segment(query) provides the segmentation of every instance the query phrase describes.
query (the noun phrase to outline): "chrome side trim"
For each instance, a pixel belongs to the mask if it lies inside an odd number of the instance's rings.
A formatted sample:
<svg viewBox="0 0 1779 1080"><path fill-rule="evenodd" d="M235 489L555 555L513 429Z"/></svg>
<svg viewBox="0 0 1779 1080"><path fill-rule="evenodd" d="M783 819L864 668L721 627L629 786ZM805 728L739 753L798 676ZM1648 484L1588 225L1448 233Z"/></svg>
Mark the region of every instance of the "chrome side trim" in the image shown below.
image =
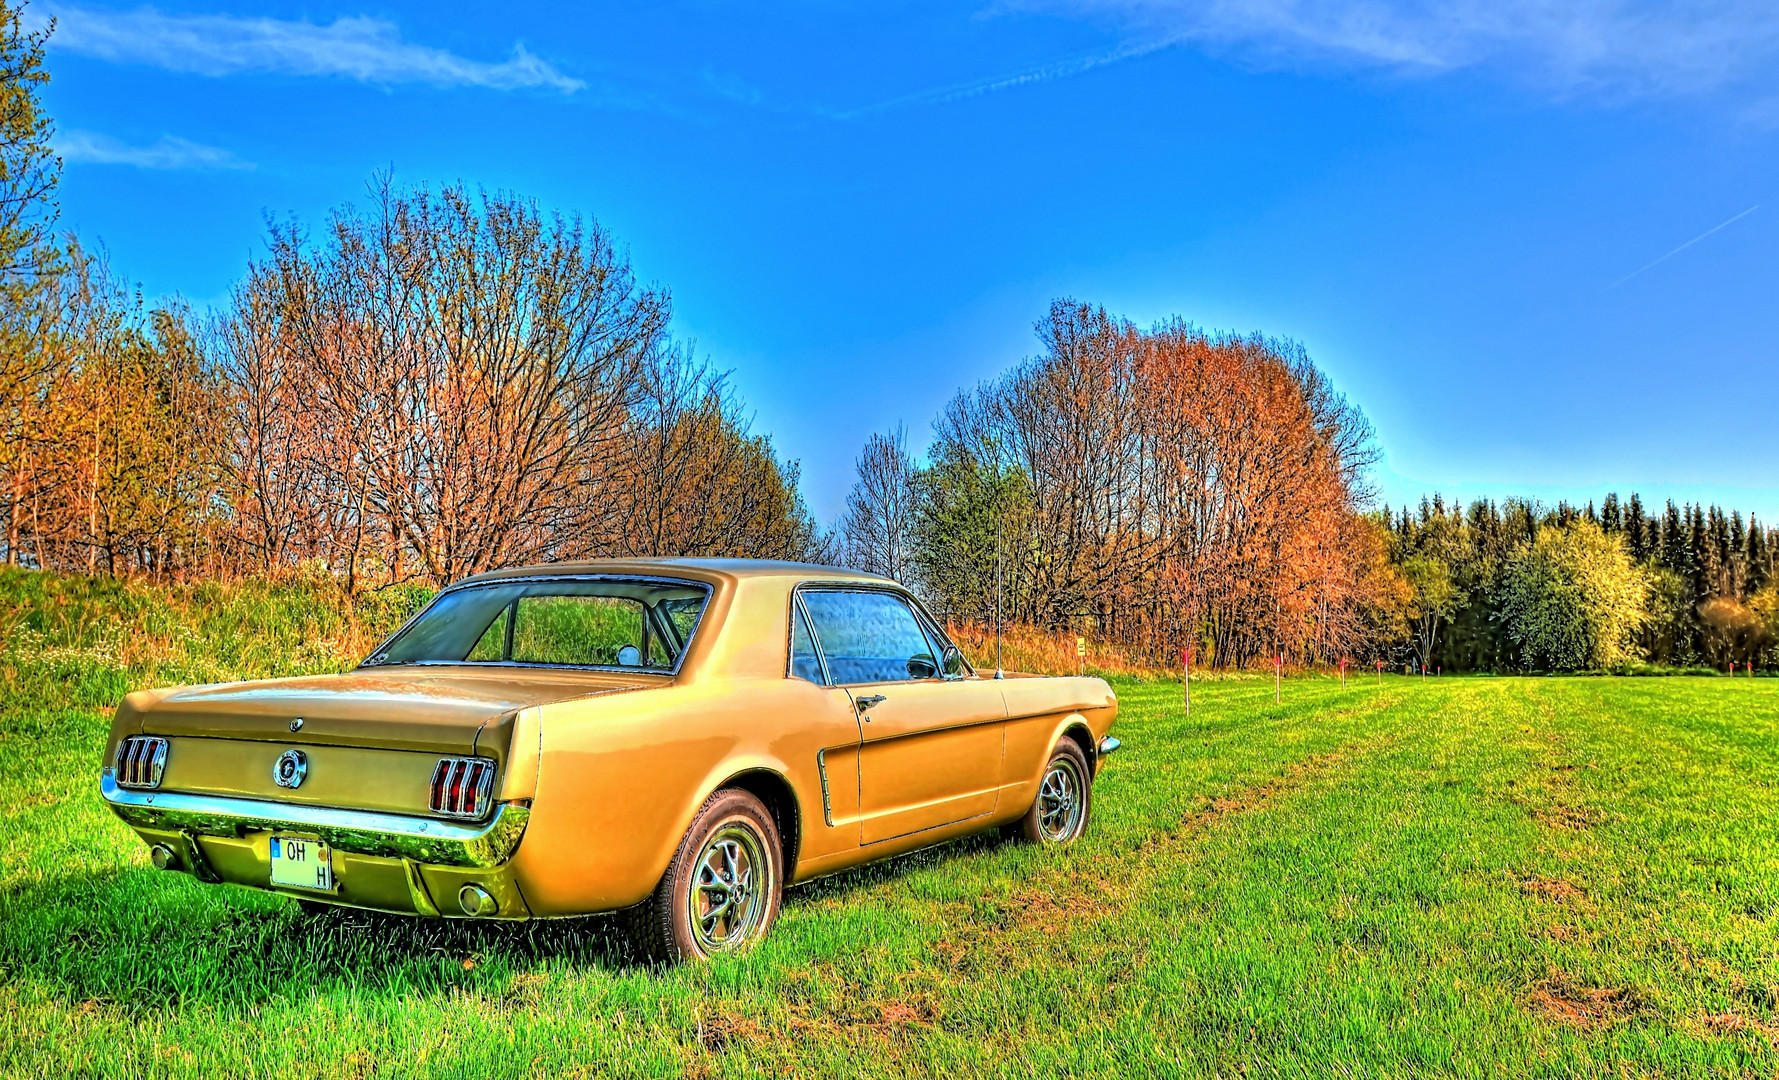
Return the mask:
<svg viewBox="0 0 1779 1080"><path fill-rule="evenodd" d="M825 749L818 750L817 759L822 794L824 822L827 826L831 827L835 824L832 817L828 778L825 763Z"/></svg>
<svg viewBox="0 0 1779 1080"><path fill-rule="evenodd" d="M397 858L435 865L488 868L505 864L517 848L529 820L530 808L519 803L500 803L492 819L483 825L459 825L428 818L377 812L294 805L259 800L168 792L135 792L119 787L110 768L101 771L100 792L115 814L134 827L234 838L249 830L284 830L314 836L339 850L375 857Z"/></svg>
<svg viewBox="0 0 1779 1080"><path fill-rule="evenodd" d="M1122 745L1121 740L1111 736L1107 735L1100 740L1098 751L1098 756L1102 757L1114 753L1120 749Z"/></svg>

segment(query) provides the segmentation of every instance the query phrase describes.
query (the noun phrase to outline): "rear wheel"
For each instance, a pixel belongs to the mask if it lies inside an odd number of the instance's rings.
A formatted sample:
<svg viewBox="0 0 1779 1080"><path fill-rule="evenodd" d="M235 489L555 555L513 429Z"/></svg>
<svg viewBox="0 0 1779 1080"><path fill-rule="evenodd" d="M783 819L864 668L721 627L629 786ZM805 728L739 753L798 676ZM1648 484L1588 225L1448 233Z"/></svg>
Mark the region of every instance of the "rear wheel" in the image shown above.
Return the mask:
<svg viewBox="0 0 1779 1080"><path fill-rule="evenodd" d="M1025 840L1043 845L1063 844L1075 840L1085 832L1091 813L1091 771L1084 753L1074 739L1065 737L1059 741L1046 765L1035 802L1018 824L1019 831Z"/></svg>
<svg viewBox="0 0 1779 1080"><path fill-rule="evenodd" d="M784 873L780 837L770 812L754 795L734 788L715 792L696 815L653 895L630 913L632 937L644 958L663 963L706 959L719 953L740 952L752 946L766 934L780 909Z"/></svg>

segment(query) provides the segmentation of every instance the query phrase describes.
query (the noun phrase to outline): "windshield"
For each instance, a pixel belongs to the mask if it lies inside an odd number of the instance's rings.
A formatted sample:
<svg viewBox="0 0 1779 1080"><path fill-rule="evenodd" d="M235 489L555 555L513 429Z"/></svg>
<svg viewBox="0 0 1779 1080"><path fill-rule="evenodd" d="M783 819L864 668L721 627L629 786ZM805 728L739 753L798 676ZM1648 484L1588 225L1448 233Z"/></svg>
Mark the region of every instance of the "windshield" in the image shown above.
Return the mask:
<svg viewBox="0 0 1779 1080"><path fill-rule="evenodd" d="M675 670L697 626L709 594L708 587L693 582L626 579L581 579L556 581L497 582L448 590L361 666L365 667L425 663L518 664L628 668L665 672Z"/></svg>

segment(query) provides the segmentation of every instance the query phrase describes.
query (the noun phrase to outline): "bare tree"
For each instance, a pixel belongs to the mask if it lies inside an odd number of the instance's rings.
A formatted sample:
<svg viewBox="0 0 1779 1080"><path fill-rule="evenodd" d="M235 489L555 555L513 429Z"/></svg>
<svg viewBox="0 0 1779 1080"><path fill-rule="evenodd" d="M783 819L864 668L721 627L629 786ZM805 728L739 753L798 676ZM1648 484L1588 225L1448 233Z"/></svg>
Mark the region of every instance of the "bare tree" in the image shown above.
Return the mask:
<svg viewBox="0 0 1779 1080"><path fill-rule="evenodd" d="M318 245L293 226L273 229L271 258L250 268L221 334L237 399L235 512L241 541L266 569L320 559L355 589L364 581L415 576L438 582L512 562L600 556L701 554L804 558L819 548L819 538L797 492L797 467L778 460L767 437L752 433L723 376L667 337L667 295L640 287L606 233L577 219L544 216L522 198L447 190L398 192L383 178L368 213L338 212Z"/></svg>
<svg viewBox="0 0 1779 1080"><path fill-rule="evenodd" d="M439 582L527 557L546 557L585 548L610 531L617 510L607 483L646 370L664 346L669 309L666 294L639 286L607 233L576 218L546 217L530 202L507 194L472 196L460 187L399 193L385 177L375 187L371 214L342 211L331 220L325 243L312 247L294 226L274 229L270 261L255 268L239 293L228 333L232 370L271 400L243 402L245 465L258 476L247 499L260 549L267 558L308 530L309 547L351 577L368 541L412 555L418 573Z"/></svg>
<svg viewBox="0 0 1779 1080"><path fill-rule="evenodd" d="M840 527L843 555L848 566L904 582L910 578L914 515L914 465L908 451L906 429L899 424L890 434L872 433L857 460L858 477L851 489Z"/></svg>
<svg viewBox="0 0 1779 1080"><path fill-rule="evenodd" d="M663 351L645 373L639 400L626 426L619 471L613 477L612 494L624 511L600 552L627 555L706 555L805 559L819 556L819 540L797 490L797 466L778 461L768 438L752 433L731 393L726 375L697 360L690 342Z"/></svg>

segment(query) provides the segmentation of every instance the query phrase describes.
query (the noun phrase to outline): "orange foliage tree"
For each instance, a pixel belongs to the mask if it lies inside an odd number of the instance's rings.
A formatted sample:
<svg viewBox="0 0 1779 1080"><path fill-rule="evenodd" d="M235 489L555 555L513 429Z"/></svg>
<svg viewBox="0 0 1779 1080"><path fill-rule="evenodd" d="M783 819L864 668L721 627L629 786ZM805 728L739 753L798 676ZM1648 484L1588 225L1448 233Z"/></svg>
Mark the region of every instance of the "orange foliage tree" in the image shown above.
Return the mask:
<svg viewBox="0 0 1779 1080"><path fill-rule="evenodd" d="M1370 427L1297 347L1258 337L1215 336L1175 320L1144 332L1094 306L1059 300L1037 327L1045 349L1002 378L956 398L937 425L911 531L918 584L950 615L975 620L992 610L994 574L982 569L999 552L1004 607L1010 617L1047 628L1089 630L1160 660L1191 644L1208 664L1243 665L1278 650L1297 663L1326 663L1359 653L1397 590L1380 535L1357 513L1368 497L1364 471L1374 458Z"/></svg>

